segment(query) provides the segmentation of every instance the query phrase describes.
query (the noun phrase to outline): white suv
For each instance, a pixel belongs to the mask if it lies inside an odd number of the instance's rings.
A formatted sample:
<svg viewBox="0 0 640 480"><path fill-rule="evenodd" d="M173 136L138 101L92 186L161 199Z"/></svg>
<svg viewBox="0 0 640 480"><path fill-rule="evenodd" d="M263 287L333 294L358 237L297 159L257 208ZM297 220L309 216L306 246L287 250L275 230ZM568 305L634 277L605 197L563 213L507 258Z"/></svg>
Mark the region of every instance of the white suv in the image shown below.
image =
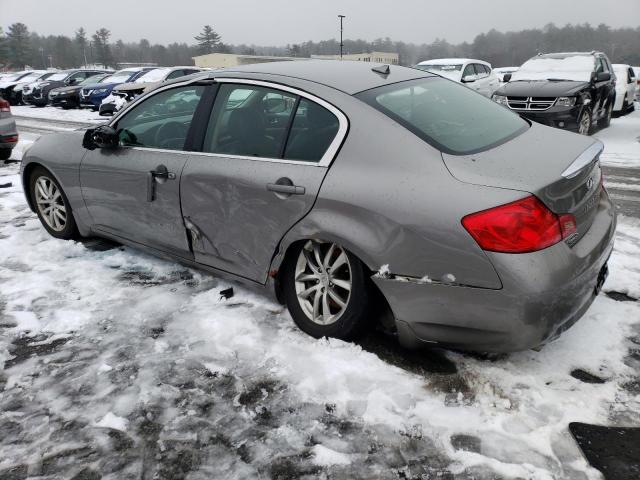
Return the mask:
<svg viewBox="0 0 640 480"><path fill-rule="evenodd" d="M421 62L414 66L414 68L434 73L466 85L468 87L490 98L499 85L499 81L497 76L493 71L491 64L480 60L473 59L451 58L445 59L435 59Z"/></svg>

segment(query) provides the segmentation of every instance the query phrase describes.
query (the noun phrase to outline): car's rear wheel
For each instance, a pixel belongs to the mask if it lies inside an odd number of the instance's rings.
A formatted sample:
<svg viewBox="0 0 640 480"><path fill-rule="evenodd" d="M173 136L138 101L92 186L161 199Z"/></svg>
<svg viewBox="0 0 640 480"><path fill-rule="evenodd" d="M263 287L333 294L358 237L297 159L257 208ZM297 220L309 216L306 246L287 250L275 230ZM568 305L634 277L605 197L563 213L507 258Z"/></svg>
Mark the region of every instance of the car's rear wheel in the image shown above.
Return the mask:
<svg viewBox="0 0 640 480"><path fill-rule="evenodd" d="M585 108L582 112L579 118L578 125L578 133L584 135L591 135L591 113L589 109Z"/></svg>
<svg viewBox="0 0 640 480"><path fill-rule="evenodd" d="M49 171L41 167L37 167L31 174L29 183L30 187L30 194L38 216L45 229L54 237L62 239L72 239L78 236L77 228L69 202L60 185Z"/></svg>
<svg viewBox="0 0 640 480"><path fill-rule="evenodd" d="M296 245L284 267L283 290L285 301L293 319L299 328L313 337L332 337L348 340L355 338L364 331L369 319L369 306L372 300L370 288L367 283L367 276L363 265L358 258L336 243L311 240Z"/></svg>

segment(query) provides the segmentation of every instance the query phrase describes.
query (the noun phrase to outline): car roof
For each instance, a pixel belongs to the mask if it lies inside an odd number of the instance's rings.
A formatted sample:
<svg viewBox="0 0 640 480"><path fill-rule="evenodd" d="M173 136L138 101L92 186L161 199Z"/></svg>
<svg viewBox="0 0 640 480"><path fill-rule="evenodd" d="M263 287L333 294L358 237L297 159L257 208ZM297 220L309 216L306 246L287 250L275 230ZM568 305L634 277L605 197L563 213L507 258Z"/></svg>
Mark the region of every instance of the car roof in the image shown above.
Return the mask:
<svg viewBox="0 0 640 480"><path fill-rule="evenodd" d="M206 73L206 78L224 77L231 77L235 74L265 74L299 79L313 82L330 87L351 95L374 88L403 81L434 76L432 74L419 70L393 65L389 66L389 74L376 73L371 69L385 66L385 64L369 62L330 60L301 60L264 63L232 67Z"/></svg>
<svg viewBox="0 0 640 480"><path fill-rule="evenodd" d="M550 53L540 54L536 57L531 57L534 58L540 57L545 58L554 58L559 59L576 56L590 56L603 55L603 52L590 51L592 52L562 52Z"/></svg>
<svg viewBox="0 0 640 480"><path fill-rule="evenodd" d="M490 65L488 62L476 59L466 58L441 58L439 59L433 59L420 62L418 65L445 65L454 64L475 63L479 63L483 64Z"/></svg>

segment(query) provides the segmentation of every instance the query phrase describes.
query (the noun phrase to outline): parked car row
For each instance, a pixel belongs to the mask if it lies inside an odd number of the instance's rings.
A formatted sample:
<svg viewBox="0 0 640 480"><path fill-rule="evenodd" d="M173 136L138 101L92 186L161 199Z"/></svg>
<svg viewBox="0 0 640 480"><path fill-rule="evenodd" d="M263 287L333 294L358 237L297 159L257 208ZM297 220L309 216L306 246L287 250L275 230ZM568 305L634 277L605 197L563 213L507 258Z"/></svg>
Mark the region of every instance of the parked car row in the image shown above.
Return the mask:
<svg viewBox="0 0 640 480"><path fill-rule="evenodd" d="M418 63L414 68L431 72L463 84L530 120L558 128L566 129L587 135L593 132L596 125L603 128L608 126L613 115L623 115L634 110L634 101L640 92L640 68L622 64L612 64L604 53L594 51L542 54L531 58L521 66L494 68L488 63L480 60L455 58L429 60Z"/></svg>

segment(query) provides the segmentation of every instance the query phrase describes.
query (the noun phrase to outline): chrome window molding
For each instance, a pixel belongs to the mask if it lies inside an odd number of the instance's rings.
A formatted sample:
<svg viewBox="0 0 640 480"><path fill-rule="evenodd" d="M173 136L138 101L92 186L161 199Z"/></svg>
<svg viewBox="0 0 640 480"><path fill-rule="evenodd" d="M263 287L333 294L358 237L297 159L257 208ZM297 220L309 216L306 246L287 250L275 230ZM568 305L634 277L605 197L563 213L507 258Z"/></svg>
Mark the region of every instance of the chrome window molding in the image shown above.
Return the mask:
<svg viewBox="0 0 640 480"><path fill-rule="evenodd" d="M303 165L319 167L328 167L334 159L346 136L349 126L349 121L345 114L335 106L316 96L299 89L268 81L228 77L220 77L212 79L205 77L200 77L182 82L175 83L153 90L149 95L143 95L117 114L107 125L113 126L129 111L144 100L164 91L185 86L205 80L212 80L218 83L228 83L253 85L288 92L310 100L324 107L337 117L339 122L339 129L334 139L319 162L288 159L252 156L247 156L206 152L161 149L150 147L128 147L136 150L162 152L166 152L223 158L230 158L234 159Z"/></svg>

